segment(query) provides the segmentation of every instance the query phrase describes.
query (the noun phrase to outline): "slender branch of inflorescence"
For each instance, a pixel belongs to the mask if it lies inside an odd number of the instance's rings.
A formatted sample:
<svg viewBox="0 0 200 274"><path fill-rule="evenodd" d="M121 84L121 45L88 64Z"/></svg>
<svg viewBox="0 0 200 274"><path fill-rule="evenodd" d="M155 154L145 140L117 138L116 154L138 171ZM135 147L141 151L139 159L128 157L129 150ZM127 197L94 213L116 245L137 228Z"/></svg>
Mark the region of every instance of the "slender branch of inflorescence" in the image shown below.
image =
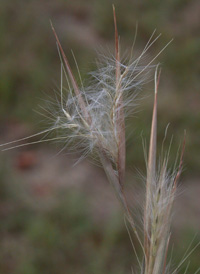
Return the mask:
<svg viewBox="0 0 200 274"><path fill-rule="evenodd" d="M148 161L147 168L146 191L146 197L144 215L144 239L145 261L145 274L155 274L166 273L166 264L170 235L170 228L172 211L172 207L176 193L177 183L181 173L183 161L183 157L185 145L185 137L184 140L178 170L174 170L171 174L167 171L168 165L168 155L161 161L159 170L157 170L156 158L157 142L157 96L160 74L157 76L158 66L155 73L155 93L150 140Z"/></svg>

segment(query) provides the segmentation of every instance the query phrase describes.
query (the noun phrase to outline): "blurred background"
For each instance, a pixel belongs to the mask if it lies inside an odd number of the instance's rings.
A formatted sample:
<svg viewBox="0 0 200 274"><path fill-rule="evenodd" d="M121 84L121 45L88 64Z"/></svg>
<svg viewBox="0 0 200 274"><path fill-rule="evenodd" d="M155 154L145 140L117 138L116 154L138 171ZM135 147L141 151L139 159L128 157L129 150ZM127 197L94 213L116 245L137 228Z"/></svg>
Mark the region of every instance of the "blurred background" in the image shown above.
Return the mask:
<svg viewBox="0 0 200 274"><path fill-rule="evenodd" d="M33 134L47 127L47 121L37 113L39 104L45 107L45 102L58 88L60 81L60 62L49 20L52 20L75 75L78 75L71 52L73 48L82 76L87 84L89 71L94 70L98 51L108 55L114 53L114 36L112 4L115 3L122 52L130 52L138 22L138 32L134 50L136 54L141 52L154 30L162 35L149 51L149 58L154 56L173 38L173 42L156 60L161 63L162 71L160 86L158 113L159 117L158 142L161 147L166 125L170 123L167 140L168 145L173 134L170 160L172 164L182 140L184 129L187 131L184 167L180 189L174 208L173 231L170 250L173 265L178 264L189 244L193 241L190 251L200 240L200 147L199 143L200 131L200 83L198 78L200 69L199 54L200 43L199 32L200 4L198 0L141 1L125 0L78 0L70 1L60 0L54 1L22 0L10 1L0 0L0 143L7 142ZM101 168L92 164L89 158L74 166L79 154L70 154L65 151L57 155L61 147L54 144L45 143L20 148L0 153L0 274L39 274L90 273L94 274L111 273L131 273L131 268L136 262L120 208ZM128 197L134 211L139 214L143 198L144 184L141 179L145 172L145 166L141 135L148 143L153 99L153 81L146 85L141 93L139 111L128 121L127 166L127 185ZM199 266L200 249L196 248L189 258L190 264L188 273L194 273ZM184 273L187 263L181 267L180 273ZM33 141L40 140L35 137Z"/></svg>

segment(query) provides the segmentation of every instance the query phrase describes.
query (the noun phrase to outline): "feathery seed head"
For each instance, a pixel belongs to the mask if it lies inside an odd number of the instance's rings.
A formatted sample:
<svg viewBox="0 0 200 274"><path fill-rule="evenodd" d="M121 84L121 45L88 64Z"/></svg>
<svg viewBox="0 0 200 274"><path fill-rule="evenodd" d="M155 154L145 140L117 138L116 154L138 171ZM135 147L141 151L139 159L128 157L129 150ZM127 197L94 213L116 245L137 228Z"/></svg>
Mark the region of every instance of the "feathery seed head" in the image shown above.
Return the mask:
<svg viewBox="0 0 200 274"><path fill-rule="evenodd" d="M76 138L80 147L85 149L86 154L96 149L100 149L110 158L114 165L117 165L119 158L119 151L121 145L125 146L125 140L121 138L121 132L125 131L124 124L124 119L134 110L135 98L148 76L151 65L143 65L143 58L149 45L149 43L139 57L135 60L131 60L126 64L114 58L104 58L103 62L96 71L90 73L91 79L90 84L86 87L82 85L81 90L77 85L61 46L53 27L53 30L57 41L61 63L61 74L60 101L57 107L57 117L55 117L54 126L62 135L66 134L67 143L73 143ZM67 84L67 89L64 86L64 77ZM118 69L118 75L116 78L116 66ZM67 90L67 97L62 92ZM123 111L123 118L120 116Z"/></svg>

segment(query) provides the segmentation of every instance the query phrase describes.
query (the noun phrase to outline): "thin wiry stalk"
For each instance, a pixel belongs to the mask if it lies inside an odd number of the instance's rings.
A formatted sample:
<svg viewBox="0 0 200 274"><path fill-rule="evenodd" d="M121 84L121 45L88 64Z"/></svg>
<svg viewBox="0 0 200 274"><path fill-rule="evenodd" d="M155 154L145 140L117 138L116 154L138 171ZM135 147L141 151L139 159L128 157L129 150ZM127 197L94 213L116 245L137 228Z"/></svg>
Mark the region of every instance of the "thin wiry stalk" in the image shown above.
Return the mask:
<svg viewBox="0 0 200 274"><path fill-rule="evenodd" d="M115 170L114 170L110 161L103 152L99 151L99 155L102 165L107 176L109 181L114 188L117 195L117 197L119 200L125 213L125 215L130 224L133 231L143 251L143 245L141 241L138 233L136 227L135 222L130 212L124 193L123 189L120 183L119 184L119 179L117 175L116 174Z"/></svg>
<svg viewBox="0 0 200 274"><path fill-rule="evenodd" d="M116 117L112 117L117 120L113 122L117 124L116 133L118 136L118 160L117 162L118 166L119 182L122 187L123 187L125 174L125 160L126 156L125 139L125 123L124 119L123 100L123 96L121 86L121 81L120 83L121 78L120 63L120 58L119 43L117 26L116 19L115 8L113 4L114 23L115 29L115 49L116 69L116 97L114 103L114 108L116 108ZM113 110L113 113L115 113L115 110Z"/></svg>

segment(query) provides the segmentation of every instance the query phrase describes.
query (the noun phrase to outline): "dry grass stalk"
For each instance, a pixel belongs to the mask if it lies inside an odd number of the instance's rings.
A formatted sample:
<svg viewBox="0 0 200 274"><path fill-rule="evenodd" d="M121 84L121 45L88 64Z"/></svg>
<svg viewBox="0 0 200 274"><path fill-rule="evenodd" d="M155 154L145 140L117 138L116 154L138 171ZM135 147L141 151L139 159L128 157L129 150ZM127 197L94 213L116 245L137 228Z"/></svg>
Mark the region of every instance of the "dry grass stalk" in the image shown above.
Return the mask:
<svg viewBox="0 0 200 274"><path fill-rule="evenodd" d="M65 146L72 143L76 139L81 142L81 146L88 149L87 153L95 150L98 155L109 181L113 186L127 218L135 235L141 246L144 256L144 263L140 270L140 273L147 274L156 274L167 273L167 257L170 235L170 228L172 207L176 192L177 184L182 168L185 138L182 151L179 168L170 174L167 169L168 163L168 155L163 159L159 166L156 162L157 138L157 96L160 74L157 67L155 74L155 93L147 168L146 191L146 197L144 213L144 240L143 244L136 227L136 225L128 206L124 191L126 150L125 145L125 120L126 116L135 96L132 91L137 90L145 80L147 70L160 53L167 47L169 43L145 66L140 65L141 60L151 45L158 39L160 35L152 41L154 32L141 55L135 60L131 60L128 65L122 64L120 58L120 51L115 9L113 5L114 24L115 30L115 60L108 60L106 66L99 69L93 76L96 80L95 86L92 86L86 90L80 89L73 74L55 30L51 23L52 29L56 39L61 59L61 99L57 113L50 118L56 122L49 129L33 135L4 145L9 145L16 142L21 141L43 134L48 134L55 130L63 130L63 135L57 137L6 148L5 150L21 146L45 141L58 140L63 140L66 142ZM63 75L64 73L68 86L69 94L66 101L63 97Z"/></svg>
<svg viewBox="0 0 200 274"><path fill-rule="evenodd" d="M111 160L108 156L108 152L103 145L100 136L94 132L94 138L97 138L97 142L98 154L105 171L109 180L113 186L120 201L125 211L125 213L132 227L135 234L139 241L140 241L138 234L125 197L124 194L123 188L125 176L125 159L126 155L125 144L125 123L124 119L123 98L121 83L125 74L126 74L126 68L125 73L121 74L120 63L120 58L119 43L117 26L116 19L115 9L113 5L113 9L115 32L115 72L116 76L115 85L115 91L112 109L111 115L112 119L114 137L116 141L117 146L117 150L115 168L114 168ZM63 59L70 79L74 90L77 96L80 109L83 113L83 117L87 122L89 127L93 126L91 118L90 113L88 113L86 103L83 99L80 91L63 50L57 35L52 24L53 32L55 36L57 42Z"/></svg>
<svg viewBox="0 0 200 274"><path fill-rule="evenodd" d="M117 109L116 113L116 117L114 117L116 120L116 124L117 128L116 129L116 133L118 136L118 162L117 160L118 166L119 182L122 187L123 187L124 180L125 174L125 160L126 156L125 139L125 123L124 119L123 100L123 96L120 81L121 74L120 67L120 58L119 43L117 25L116 20L115 7L113 6L114 21L115 31L115 49L116 69L116 98L114 104L115 108Z"/></svg>

